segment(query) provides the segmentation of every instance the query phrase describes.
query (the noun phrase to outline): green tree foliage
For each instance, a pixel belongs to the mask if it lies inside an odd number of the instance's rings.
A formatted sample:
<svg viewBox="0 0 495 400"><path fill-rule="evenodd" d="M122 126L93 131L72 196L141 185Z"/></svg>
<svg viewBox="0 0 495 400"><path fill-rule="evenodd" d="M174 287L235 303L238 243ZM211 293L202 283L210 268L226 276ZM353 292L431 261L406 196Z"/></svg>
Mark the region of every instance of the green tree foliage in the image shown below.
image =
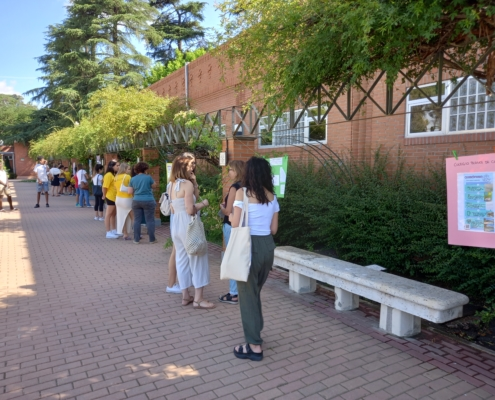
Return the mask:
<svg viewBox="0 0 495 400"><path fill-rule="evenodd" d="M387 70L389 83L394 82L400 69L418 70L439 48L446 48L444 66L461 72L484 50L491 46L495 25L493 21L495 6L492 0L405 0L393 1L371 0L225 0L219 5L224 14L224 23L228 44L218 49L231 63L241 65L241 79L252 89L262 88L257 95L275 99L287 105L293 105L298 95L306 96L319 84L327 85L331 93L335 93L343 82L357 83L372 77L379 70ZM491 55L478 77L487 77L489 87L495 74L495 56Z"/></svg>
<svg viewBox="0 0 495 400"><path fill-rule="evenodd" d="M111 86L94 93L88 102L89 110L86 117L72 126L57 130L31 144L29 152L33 155L43 154L45 156L63 157L84 159L93 152L102 152L107 144L115 139L132 140L133 136L138 133L146 132L160 125L172 122L175 114L184 107L177 99L160 97L150 90L143 90L133 87L126 88L117 86Z"/></svg>
<svg viewBox="0 0 495 400"><path fill-rule="evenodd" d="M5 132L5 142L12 143L15 141L27 144L31 141L47 135L49 133L57 129L69 126L72 124L71 119L49 108L43 108L39 109L33 109L29 117L6 127Z"/></svg>
<svg viewBox="0 0 495 400"><path fill-rule="evenodd" d="M132 42L133 38L143 39L149 43L159 41L161 36L148 24L156 15L156 10L145 0L74 0L67 8L68 17L60 24L49 27L47 33L46 54L38 58L41 65L43 87L31 90L28 94L32 94L35 101L41 101L48 107L67 114L71 114L73 119L80 119L89 97L95 91L109 85L136 86L142 85L143 75L149 64L149 59L138 52Z"/></svg>
<svg viewBox="0 0 495 400"><path fill-rule="evenodd" d="M145 74L144 83L146 87L154 83L176 71L183 67L187 63L185 62L190 62L205 54L206 54L206 50L202 48L198 48L198 49L190 51L186 51L183 55L178 49L175 49L175 58L172 60L167 62L166 65L160 62L155 63Z"/></svg>
<svg viewBox="0 0 495 400"><path fill-rule="evenodd" d="M33 114L37 109L33 105L24 103L22 96L16 95L10 95L0 94L0 139L7 143L13 143L13 136L17 133L13 128L30 122L33 118Z"/></svg>
<svg viewBox="0 0 495 400"><path fill-rule="evenodd" d="M189 50L199 47L207 47L204 40L205 30L201 25L205 3L198 1L189 1L182 3L181 0L152 0L149 2L161 12L152 25L162 36L162 40L159 44L150 44L151 51L149 55L160 62L165 65L176 57L175 49L184 54Z"/></svg>
<svg viewBox="0 0 495 400"><path fill-rule="evenodd" d="M489 303L495 302L495 250L480 248L449 245L447 241L447 203L445 166L431 167L423 173L406 168L400 159L392 164L387 155L378 151L372 164L349 161L342 163L332 160L324 160L325 167L312 163L305 164L290 162L285 198L279 199L280 205L279 232L276 237L276 243L320 251L328 251L342 259L364 265L377 264L386 268L390 272L465 293L474 301Z"/></svg>

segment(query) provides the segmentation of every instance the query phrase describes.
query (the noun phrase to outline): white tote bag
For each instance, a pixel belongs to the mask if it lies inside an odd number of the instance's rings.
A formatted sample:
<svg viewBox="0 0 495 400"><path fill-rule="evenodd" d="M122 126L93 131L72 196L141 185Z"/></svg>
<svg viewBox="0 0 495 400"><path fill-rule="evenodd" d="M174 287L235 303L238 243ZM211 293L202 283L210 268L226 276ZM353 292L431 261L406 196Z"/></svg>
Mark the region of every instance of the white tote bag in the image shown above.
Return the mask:
<svg viewBox="0 0 495 400"><path fill-rule="evenodd" d="M230 238L221 264L220 275L220 279L224 280L229 279L237 281L247 282L251 264L251 240L250 229L248 225L249 219L249 207L248 198L246 194L246 188L243 188L244 194L243 205L239 225L237 228L232 228Z"/></svg>

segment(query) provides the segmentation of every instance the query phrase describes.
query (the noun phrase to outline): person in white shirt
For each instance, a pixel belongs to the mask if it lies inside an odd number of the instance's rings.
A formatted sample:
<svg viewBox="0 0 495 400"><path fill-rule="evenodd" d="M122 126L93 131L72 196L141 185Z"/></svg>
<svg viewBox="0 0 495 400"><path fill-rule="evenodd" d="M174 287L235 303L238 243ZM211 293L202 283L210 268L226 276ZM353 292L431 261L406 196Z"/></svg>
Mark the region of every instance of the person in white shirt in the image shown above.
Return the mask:
<svg viewBox="0 0 495 400"><path fill-rule="evenodd" d="M13 211L18 210L17 208L13 207L11 194L10 193L10 184L8 180L8 178L7 171L4 170L4 166L3 161L0 157L0 212L6 212L3 208L2 201L3 195L6 195L7 197L8 202L10 206L10 210Z"/></svg>
<svg viewBox="0 0 495 400"><path fill-rule="evenodd" d="M49 171L49 172L53 177L52 182L51 180L52 191L52 195L53 197L57 196L58 197L59 196L60 184L59 178L61 173L60 169L56 167L56 166L55 162L52 167ZM55 191L56 192L58 193L56 195Z"/></svg>
<svg viewBox="0 0 495 400"><path fill-rule="evenodd" d="M263 319L260 292L273 266L275 245L273 235L277 234L279 206L274 191L272 174L270 165L268 161L259 157L251 157L246 163L242 186L236 193L236 197L233 205L234 211L230 218L232 229L239 227L244 201L244 187L248 201L248 224L250 228L251 242L251 263L247 282L237 282L239 295L239 301L241 317L246 343L234 348L234 354L237 358L255 361L261 361L263 357L261 332L263 328Z"/></svg>
<svg viewBox="0 0 495 400"><path fill-rule="evenodd" d="M78 163L78 170L76 174L77 175L79 190L80 190L79 205L80 207L84 207L84 204L86 204L86 207L90 208L94 207L89 203L89 180L90 178L83 165Z"/></svg>
<svg viewBox="0 0 495 400"><path fill-rule="evenodd" d="M49 172L47 170L46 165L46 161L42 155L37 157L38 164L35 166L34 171L37 175L37 202L34 208L38 208L41 206L39 205L41 192L45 192L46 207L49 207L48 196L49 195L48 190L48 184L49 180L48 176Z"/></svg>

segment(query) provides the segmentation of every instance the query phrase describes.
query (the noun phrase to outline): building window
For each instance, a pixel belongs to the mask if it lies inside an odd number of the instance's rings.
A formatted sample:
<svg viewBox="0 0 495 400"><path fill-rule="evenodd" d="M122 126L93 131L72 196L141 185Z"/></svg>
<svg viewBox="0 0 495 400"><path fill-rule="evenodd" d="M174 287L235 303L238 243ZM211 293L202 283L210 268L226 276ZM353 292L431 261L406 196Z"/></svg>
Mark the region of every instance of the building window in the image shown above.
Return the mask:
<svg viewBox="0 0 495 400"><path fill-rule="evenodd" d="M269 130L270 126L273 122L274 118L264 117L260 118L259 129L260 139L259 143L261 147L270 146L280 146L297 145L314 142L325 142L327 135L327 128L326 119L320 124L317 123L317 107L306 110L294 129L289 129L290 122L289 121L290 117L289 112L282 114L277 120L271 131ZM303 111L297 110L294 117L296 121ZM326 109L321 112L326 112Z"/></svg>
<svg viewBox="0 0 495 400"><path fill-rule="evenodd" d="M495 128L495 98L486 95L486 88L476 80L470 76L452 96L445 108L439 109L428 100L427 95L435 102L438 98L438 84L433 84L421 86L412 90L407 99L406 132L406 137L429 136L434 136L448 134L469 133L477 131L489 130ZM441 87L441 95L443 100L457 85L450 81L445 81Z"/></svg>
<svg viewBox="0 0 495 400"><path fill-rule="evenodd" d="M221 124L220 129L218 125L214 125L213 128L213 132L218 133L220 137L225 137L226 131L226 126L225 124Z"/></svg>

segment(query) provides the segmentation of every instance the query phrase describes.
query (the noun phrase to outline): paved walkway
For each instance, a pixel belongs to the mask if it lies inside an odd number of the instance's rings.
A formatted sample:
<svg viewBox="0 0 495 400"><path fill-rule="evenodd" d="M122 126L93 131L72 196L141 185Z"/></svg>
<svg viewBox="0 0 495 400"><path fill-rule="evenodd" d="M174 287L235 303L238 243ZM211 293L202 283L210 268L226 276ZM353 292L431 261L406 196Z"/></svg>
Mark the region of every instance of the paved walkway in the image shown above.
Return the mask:
<svg viewBox="0 0 495 400"><path fill-rule="evenodd" d="M273 271L262 293L265 319L265 359L260 363L237 360L232 353L233 347L244 340L237 306L219 304L216 310L203 311L181 306L181 296L165 293L169 252L161 246L104 239L104 223L93 221L93 210L74 208L74 197L50 197L50 208L34 209L35 183L16 183L15 196L20 212L0 213L0 399L98 399L248 399L480 399L495 398L495 357L446 339L425 334L416 339L402 340L385 335L376 329L377 321L373 311L336 313L329 298L322 294L297 295L289 292L285 273ZM205 291L205 298L213 300L226 291L228 284L219 280L219 248L211 245L210 259L212 283ZM163 226L157 239L163 244L168 233Z"/></svg>

